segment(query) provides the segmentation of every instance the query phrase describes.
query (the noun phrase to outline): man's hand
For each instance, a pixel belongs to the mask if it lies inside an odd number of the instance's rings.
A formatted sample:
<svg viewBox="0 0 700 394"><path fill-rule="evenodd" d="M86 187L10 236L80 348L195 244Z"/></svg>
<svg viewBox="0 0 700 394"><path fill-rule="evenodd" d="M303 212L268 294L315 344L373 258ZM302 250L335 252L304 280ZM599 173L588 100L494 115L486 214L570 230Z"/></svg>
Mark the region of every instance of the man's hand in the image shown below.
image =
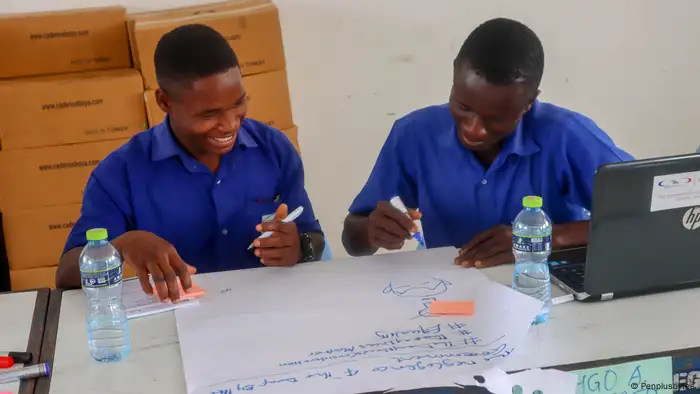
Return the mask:
<svg viewBox="0 0 700 394"><path fill-rule="evenodd" d="M458 257L455 260L455 264L470 267L484 268L503 264L513 262L514 258L512 252L512 231L511 227L504 225L499 225L476 235L470 242L460 249Z"/></svg>
<svg viewBox="0 0 700 394"><path fill-rule="evenodd" d="M259 257L262 264L269 266L293 266L301 260L301 244L300 235L297 227L294 222L286 223L280 221L288 215L288 208L286 204L281 204L276 211L274 220L271 222L262 223L257 226L256 230L262 233L269 231L273 234L267 238L257 239L254 241L255 251L255 255Z"/></svg>
<svg viewBox="0 0 700 394"><path fill-rule="evenodd" d="M414 210L409 209L408 211L413 220L409 218L386 201L380 201L373 212L368 217L368 230L369 242L373 247L382 248L389 250L396 250L402 248L405 241L411 237L410 233L417 231L416 225L413 221L421 218L421 214Z"/></svg>
<svg viewBox="0 0 700 394"><path fill-rule="evenodd" d="M155 284L158 296L162 302L168 299L175 303L179 302L180 296L177 281L179 277L183 289L187 291L191 288L191 275L197 272L195 268L187 264L182 260L173 246L167 241L150 232L140 231L130 231L115 239L113 243L120 253L125 263L130 265L137 273L143 291L149 295L153 295L153 289L149 279L149 273Z"/></svg>

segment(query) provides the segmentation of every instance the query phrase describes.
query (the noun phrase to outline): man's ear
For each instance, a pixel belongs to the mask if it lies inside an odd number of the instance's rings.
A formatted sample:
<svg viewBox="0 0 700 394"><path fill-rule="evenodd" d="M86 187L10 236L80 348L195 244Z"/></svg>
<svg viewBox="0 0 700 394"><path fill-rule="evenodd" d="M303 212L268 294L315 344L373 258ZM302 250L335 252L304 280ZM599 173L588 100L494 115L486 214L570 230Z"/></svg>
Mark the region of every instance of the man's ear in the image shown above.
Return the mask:
<svg viewBox="0 0 700 394"><path fill-rule="evenodd" d="M156 101L160 109L165 113L169 114L172 106L172 99L163 89L158 88L155 92Z"/></svg>
<svg viewBox="0 0 700 394"><path fill-rule="evenodd" d="M540 94L542 92L539 90L538 89L528 104L527 109L525 112L528 112L531 108Z"/></svg>

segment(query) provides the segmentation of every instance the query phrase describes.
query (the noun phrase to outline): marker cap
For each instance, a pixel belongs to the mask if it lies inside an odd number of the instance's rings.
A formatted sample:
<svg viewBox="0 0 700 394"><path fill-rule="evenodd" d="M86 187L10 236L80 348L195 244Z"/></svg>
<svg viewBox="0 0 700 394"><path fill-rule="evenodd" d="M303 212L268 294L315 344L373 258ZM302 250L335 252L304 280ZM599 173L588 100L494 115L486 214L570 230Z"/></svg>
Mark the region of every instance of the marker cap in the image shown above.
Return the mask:
<svg viewBox="0 0 700 394"><path fill-rule="evenodd" d="M14 366L15 362L13 358L8 356L0 356L0 368L5 369L10 368Z"/></svg>

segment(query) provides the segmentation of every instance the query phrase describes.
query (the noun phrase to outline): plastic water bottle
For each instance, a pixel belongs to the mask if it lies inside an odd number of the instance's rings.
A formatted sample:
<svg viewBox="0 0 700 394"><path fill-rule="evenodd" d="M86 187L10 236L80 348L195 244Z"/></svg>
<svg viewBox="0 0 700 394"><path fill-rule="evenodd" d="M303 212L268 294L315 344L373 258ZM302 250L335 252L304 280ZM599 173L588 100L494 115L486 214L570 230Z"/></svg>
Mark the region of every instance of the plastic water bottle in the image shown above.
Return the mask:
<svg viewBox="0 0 700 394"><path fill-rule="evenodd" d="M79 262L82 281L82 287L87 299L87 308L86 319L87 325L88 345L91 356L99 362L116 362L127 356L130 351L130 337L126 313L122 298L122 264L118 251L107 241L108 235L107 230L102 228L87 230L86 237L88 242L81 253Z"/></svg>
<svg viewBox="0 0 700 394"><path fill-rule="evenodd" d="M551 220L542 209L542 198L538 196L527 196L522 199L523 209L517 216L513 222L513 252L515 259L515 270L513 279L512 288L517 291L535 298L544 302L543 308L532 324L538 324L547 320L551 305L550 271L547 261L551 252L552 230Z"/></svg>

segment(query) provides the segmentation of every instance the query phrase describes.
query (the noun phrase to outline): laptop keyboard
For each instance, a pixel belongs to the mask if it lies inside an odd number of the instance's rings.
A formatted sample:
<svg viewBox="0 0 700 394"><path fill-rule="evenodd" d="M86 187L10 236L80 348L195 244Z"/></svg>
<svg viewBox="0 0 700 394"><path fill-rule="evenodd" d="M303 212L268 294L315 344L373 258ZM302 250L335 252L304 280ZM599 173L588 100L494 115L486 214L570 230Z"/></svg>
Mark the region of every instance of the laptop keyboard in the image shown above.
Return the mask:
<svg viewBox="0 0 700 394"><path fill-rule="evenodd" d="M552 276L554 276L573 290L578 293L582 293L584 290L584 283L585 263L550 263L550 271Z"/></svg>

